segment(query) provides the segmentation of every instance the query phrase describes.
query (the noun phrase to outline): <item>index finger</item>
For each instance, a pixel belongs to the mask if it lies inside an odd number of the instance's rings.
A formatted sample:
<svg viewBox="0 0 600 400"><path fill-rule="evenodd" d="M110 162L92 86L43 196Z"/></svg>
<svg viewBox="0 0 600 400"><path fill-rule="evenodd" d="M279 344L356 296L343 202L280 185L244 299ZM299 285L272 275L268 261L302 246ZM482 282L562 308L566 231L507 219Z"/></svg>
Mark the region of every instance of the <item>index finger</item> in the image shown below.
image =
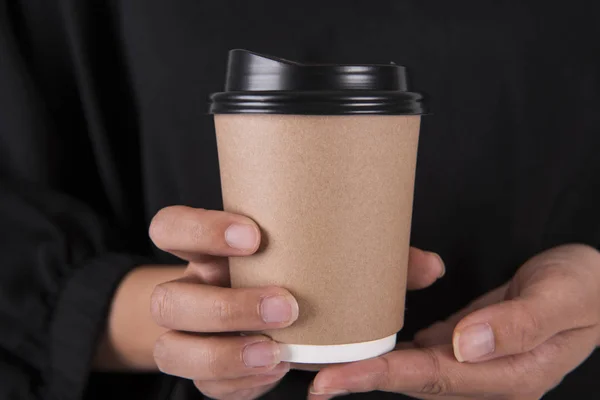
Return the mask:
<svg viewBox="0 0 600 400"><path fill-rule="evenodd" d="M156 246L162 250L176 254L205 254L219 256L237 256L253 254L258 249L260 242L260 230L254 221L244 216L222 211L199 209L183 206L172 206L161 209L155 216L150 224L149 233L152 240Z"/></svg>
<svg viewBox="0 0 600 400"><path fill-rule="evenodd" d="M323 399L318 395L331 393L366 392L377 390L402 393L415 393L426 395L454 395L507 394L515 390L528 390L539 381L533 376L541 371L533 358L526 359L524 354L522 362L509 365L505 359L492 360L482 364L472 364L460 363L455 359L450 345L435 347L395 351L379 357L354 363L332 366L321 371L315 378L311 391L314 399Z"/></svg>

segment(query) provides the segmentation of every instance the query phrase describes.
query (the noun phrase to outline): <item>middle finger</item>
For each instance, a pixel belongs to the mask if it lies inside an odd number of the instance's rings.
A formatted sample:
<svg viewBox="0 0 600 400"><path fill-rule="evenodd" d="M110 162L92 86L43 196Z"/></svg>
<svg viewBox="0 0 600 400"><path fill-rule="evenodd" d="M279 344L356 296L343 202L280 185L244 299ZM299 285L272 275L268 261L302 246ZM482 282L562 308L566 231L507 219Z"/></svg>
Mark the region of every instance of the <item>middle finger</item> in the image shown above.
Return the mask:
<svg viewBox="0 0 600 400"><path fill-rule="evenodd" d="M151 305L152 316L157 324L170 329L194 332L220 332L251 331L281 328L289 325L297 319L299 311L297 302L287 290L275 287L255 288L227 288L201 284L184 278L179 280L164 283L157 286L152 294Z"/></svg>

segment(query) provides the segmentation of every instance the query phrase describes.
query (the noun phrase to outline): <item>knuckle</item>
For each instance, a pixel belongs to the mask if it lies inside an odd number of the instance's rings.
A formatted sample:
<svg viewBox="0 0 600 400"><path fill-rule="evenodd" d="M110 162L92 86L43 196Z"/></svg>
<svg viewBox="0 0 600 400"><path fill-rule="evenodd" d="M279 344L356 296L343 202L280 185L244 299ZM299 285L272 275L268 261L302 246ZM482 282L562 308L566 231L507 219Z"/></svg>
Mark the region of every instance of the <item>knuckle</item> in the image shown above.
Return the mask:
<svg viewBox="0 0 600 400"><path fill-rule="evenodd" d="M227 363L227 361L222 359L223 358L219 356L215 346L208 346L208 347L205 353L205 357L204 361L208 377L211 380L221 379L225 371L223 365Z"/></svg>
<svg viewBox="0 0 600 400"><path fill-rule="evenodd" d="M168 325L172 321L173 315L173 307L172 292L165 283L156 286L151 296L151 314L156 323L163 326Z"/></svg>
<svg viewBox="0 0 600 400"><path fill-rule="evenodd" d="M522 354L521 357L511 356L507 357L510 376L514 376L514 383L512 386L513 390L519 393L525 394L532 393L536 393L547 388L550 383L549 378L544 369L535 359L535 357L531 356L522 357Z"/></svg>
<svg viewBox="0 0 600 400"><path fill-rule="evenodd" d="M557 360L561 359L563 354L570 352L570 345L572 345L567 337L558 335L553 337L551 341L544 342L542 346L538 346L529 353L534 357L537 364L551 370Z"/></svg>
<svg viewBox="0 0 600 400"><path fill-rule="evenodd" d="M514 302L513 306L515 309L515 315L520 316L515 319L513 330L517 333L515 337L519 338L518 350L520 353L524 353L536 347L540 340L541 340L542 328L541 324L538 318L534 315L526 304L522 302Z"/></svg>
<svg viewBox="0 0 600 400"><path fill-rule="evenodd" d="M393 383L390 379L390 364L388 358L384 356L379 359L383 365L381 372L376 375L373 384L373 389L385 390L391 388Z"/></svg>
<svg viewBox="0 0 600 400"><path fill-rule="evenodd" d="M443 375L438 356L432 349L424 348L423 350L428 357L428 366L427 371L430 371L425 384L421 387L421 392L425 394L438 395L444 395L452 392L452 385L448 377L444 373Z"/></svg>
<svg viewBox="0 0 600 400"><path fill-rule="evenodd" d="M193 220L189 229L189 236L192 242L196 244L201 244L205 242L207 238L211 237L211 230L209 225L204 222L202 217L204 210L195 210L198 217Z"/></svg>
<svg viewBox="0 0 600 400"><path fill-rule="evenodd" d="M213 211L200 208L193 210L192 218L190 218L186 227L186 234L193 246L202 249L209 247L218 247L220 242L224 241L224 237L222 232L219 228L219 217L215 215Z"/></svg>
<svg viewBox="0 0 600 400"><path fill-rule="evenodd" d="M214 300L212 306L212 315L219 323L223 328L227 328L232 326L236 324L242 317L242 312L240 308L228 299L221 298Z"/></svg>

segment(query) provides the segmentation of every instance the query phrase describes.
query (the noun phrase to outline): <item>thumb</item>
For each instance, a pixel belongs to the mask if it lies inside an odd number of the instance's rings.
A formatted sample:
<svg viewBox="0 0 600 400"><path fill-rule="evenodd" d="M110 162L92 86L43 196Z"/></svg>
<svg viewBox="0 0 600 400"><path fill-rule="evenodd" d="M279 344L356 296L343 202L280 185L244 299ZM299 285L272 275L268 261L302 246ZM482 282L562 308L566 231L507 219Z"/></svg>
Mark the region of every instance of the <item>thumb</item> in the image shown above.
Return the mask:
<svg viewBox="0 0 600 400"><path fill-rule="evenodd" d="M455 327L452 342L456 359L461 362L483 361L504 356L528 352L555 335L563 331L595 325L599 318L597 311L597 294L585 290L585 282L579 283L576 275L569 275L565 269L551 269L537 274L536 279L529 282L521 289L521 293L515 298L477 310L463 318Z"/></svg>

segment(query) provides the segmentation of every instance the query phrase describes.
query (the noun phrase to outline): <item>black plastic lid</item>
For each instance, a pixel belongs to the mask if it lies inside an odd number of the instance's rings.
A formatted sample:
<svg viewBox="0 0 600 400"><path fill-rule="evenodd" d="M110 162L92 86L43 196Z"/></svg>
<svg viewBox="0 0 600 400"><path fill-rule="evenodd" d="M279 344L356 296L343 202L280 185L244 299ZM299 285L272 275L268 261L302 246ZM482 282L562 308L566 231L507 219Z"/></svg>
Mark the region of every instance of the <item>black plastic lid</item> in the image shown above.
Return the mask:
<svg viewBox="0 0 600 400"><path fill-rule="evenodd" d="M340 115L355 114L420 115L426 112L422 95L408 91L405 67L393 64L385 65L331 65L303 64L237 49L229 52L225 91L212 94L210 112L216 114L251 113L280 114Z"/></svg>

